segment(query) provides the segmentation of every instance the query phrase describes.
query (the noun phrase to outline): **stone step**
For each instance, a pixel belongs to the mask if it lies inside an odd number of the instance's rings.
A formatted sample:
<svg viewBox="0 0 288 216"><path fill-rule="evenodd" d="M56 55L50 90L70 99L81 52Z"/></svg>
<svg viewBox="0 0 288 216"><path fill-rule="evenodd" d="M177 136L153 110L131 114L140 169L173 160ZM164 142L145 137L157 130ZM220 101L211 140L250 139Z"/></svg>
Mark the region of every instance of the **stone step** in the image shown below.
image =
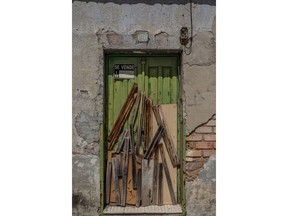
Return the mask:
<svg viewBox="0 0 288 216"><path fill-rule="evenodd" d="M166 215L174 216L178 216L182 215L182 210L181 205L177 204L179 205L161 205L163 206L152 205L144 207L140 207L128 206L124 207L116 206L106 206L103 212L104 215L110 215L108 216L115 215L125 215L129 216L138 215L161 216Z"/></svg>

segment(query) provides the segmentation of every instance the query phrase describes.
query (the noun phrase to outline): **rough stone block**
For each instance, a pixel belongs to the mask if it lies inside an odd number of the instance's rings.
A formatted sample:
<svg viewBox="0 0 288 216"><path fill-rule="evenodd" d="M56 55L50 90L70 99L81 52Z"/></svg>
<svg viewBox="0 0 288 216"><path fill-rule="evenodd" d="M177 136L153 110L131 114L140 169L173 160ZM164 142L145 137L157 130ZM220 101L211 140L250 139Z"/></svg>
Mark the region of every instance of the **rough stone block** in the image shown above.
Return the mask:
<svg viewBox="0 0 288 216"><path fill-rule="evenodd" d="M193 161L195 162L190 162L186 164L186 170L188 171L192 171L198 169L202 167L204 163L204 161Z"/></svg>
<svg viewBox="0 0 288 216"><path fill-rule="evenodd" d="M215 126L216 124L216 120L211 119L211 120L206 123L206 126Z"/></svg>
<svg viewBox="0 0 288 216"><path fill-rule="evenodd" d="M123 35L120 35L114 32L109 32L106 36L110 45L119 45L123 43Z"/></svg>
<svg viewBox="0 0 288 216"><path fill-rule="evenodd" d="M214 147L214 142L198 142L195 144L195 148L198 149L213 149Z"/></svg>
<svg viewBox="0 0 288 216"><path fill-rule="evenodd" d="M209 157L214 154L215 154L215 150L203 150L203 157Z"/></svg>
<svg viewBox="0 0 288 216"><path fill-rule="evenodd" d="M201 157L202 155L202 151L196 150L192 150L192 157Z"/></svg>
<svg viewBox="0 0 288 216"><path fill-rule="evenodd" d="M78 155L74 155L72 159L73 166L72 167L72 208L73 214L78 215L84 215L91 216L98 215L98 209L100 206L100 158L97 156Z"/></svg>
<svg viewBox="0 0 288 216"><path fill-rule="evenodd" d="M213 131L212 127L208 126L202 126L198 128L197 128L195 132L198 133L212 133Z"/></svg>
<svg viewBox="0 0 288 216"><path fill-rule="evenodd" d="M192 140L195 141L201 141L203 138L202 134L193 133L191 137Z"/></svg>
<svg viewBox="0 0 288 216"><path fill-rule="evenodd" d="M216 134L204 134L204 140L207 141L216 141Z"/></svg>

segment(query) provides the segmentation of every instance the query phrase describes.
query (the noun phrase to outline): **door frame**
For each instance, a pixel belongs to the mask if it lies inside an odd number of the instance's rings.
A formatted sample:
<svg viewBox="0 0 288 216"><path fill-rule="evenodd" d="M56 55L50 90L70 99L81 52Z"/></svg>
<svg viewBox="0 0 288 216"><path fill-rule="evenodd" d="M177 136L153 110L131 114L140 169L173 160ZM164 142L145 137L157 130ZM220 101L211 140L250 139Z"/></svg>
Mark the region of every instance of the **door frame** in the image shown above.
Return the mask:
<svg viewBox="0 0 288 216"><path fill-rule="evenodd" d="M177 171L178 175L177 184L177 201L182 207L182 215L186 215L186 192L185 188L186 162L185 157L186 159L186 124L184 123L183 112L184 112L183 105L183 78L182 63L182 50L110 50L103 50L104 61L103 68L104 93L103 98L103 123L101 124L100 139L100 215L103 215L103 211L105 206L105 185L107 154L107 140L105 140L106 135L107 114L106 110L107 106L107 101L108 93L107 95L108 85L108 58L111 56L134 57L138 57L142 56L149 57L157 56L166 57L172 56L177 57L177 62L178 68L177 72L178 80L178 96L179 94L177 109L178 126L177 139L177 148L178 156L180 161L180 165Z"/></svg>

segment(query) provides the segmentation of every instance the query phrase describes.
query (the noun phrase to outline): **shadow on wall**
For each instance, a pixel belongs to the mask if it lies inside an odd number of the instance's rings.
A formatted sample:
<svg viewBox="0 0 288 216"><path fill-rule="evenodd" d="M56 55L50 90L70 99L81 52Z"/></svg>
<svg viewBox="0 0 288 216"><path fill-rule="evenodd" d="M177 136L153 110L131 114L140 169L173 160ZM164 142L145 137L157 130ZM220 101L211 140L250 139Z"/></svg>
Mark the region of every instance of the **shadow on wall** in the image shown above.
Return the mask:
<svg viewBox="0 0 288 216"><path fill-rule="evenodd" d="M106 3L113 2L111 3L122 4L136 4L141 3L150 5L159 4L165 4L170 5L175 4L182 5L180 4L186 5L184 4L190 3L190 0L176 0L178 1L172 0L153 0L155 1L147 0L72 0L72 2L77 1L85 2ZM216 5L216 0L193 0L191 1L195 4L201 5L204 4L214 6Z"/></svg>

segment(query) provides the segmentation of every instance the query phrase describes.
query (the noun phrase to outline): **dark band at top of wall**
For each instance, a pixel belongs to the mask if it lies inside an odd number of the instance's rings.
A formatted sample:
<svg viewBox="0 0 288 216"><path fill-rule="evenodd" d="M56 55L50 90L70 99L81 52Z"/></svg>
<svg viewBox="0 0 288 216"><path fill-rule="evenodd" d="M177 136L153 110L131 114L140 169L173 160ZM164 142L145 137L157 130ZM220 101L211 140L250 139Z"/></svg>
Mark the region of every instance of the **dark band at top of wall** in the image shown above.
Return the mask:
<svg viewBox="0 0 288 216"><path fill-rule="evenodd" d="M184 5L190 3L190 0L72 0L72 2L76 1L85 2L105 3L109 3L109 2L117 4L136 4L141 3L151 5L158 4L173 5L171 4ZM195 4L203 5L201 4L207 5L216 6L216 0L193 0L191 1Z"/></svg>

